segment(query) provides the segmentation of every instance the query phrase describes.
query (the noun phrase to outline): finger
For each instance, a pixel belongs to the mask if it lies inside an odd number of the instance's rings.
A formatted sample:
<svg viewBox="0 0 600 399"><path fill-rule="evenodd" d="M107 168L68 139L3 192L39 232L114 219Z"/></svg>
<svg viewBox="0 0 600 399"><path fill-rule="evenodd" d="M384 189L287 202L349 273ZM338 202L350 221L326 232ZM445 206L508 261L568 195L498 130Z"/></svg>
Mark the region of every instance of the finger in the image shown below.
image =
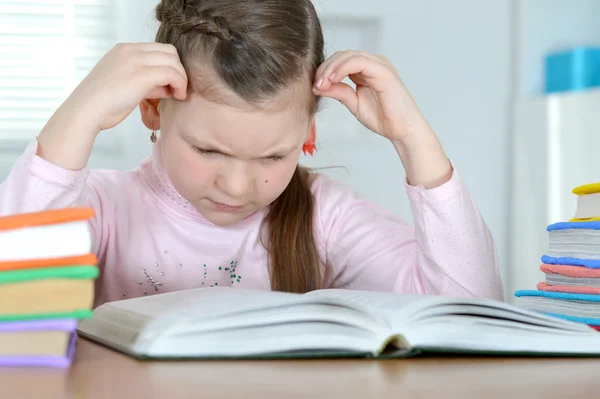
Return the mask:
<svg viewBox="0 0 600 399"><path fill-rule="evenodd" d="M336 53L329 59L317 70L317 74L315 78L315 82L319 83L323 83L334 78L335 70L338 65L348 59L354 57L362 56L377 62L382 63L382 61L377 56L369 53L350 50L347 51ZM314 87L317 87L316 83Z"/></svg>
<svg viewBox="0 0 600 399"><path fill-rule="evenodd" d="M382 92L386 90L390 80L385 78L389 75L393 75L393 69L384 65L376 60L361 54L343 59L330 66L331 70L329 77L321 86L321 90L327 90L329 85L341 82L344 79L349 76L352 76L352 80L356 82L361 82L361 85L368 86L377 92Z"/></svg>
<svg viewBox="0 0 600 399"><path fill-rule="evenodd" d="M350 74L348 77L355 85L360 86L366 86L368 85L365 78L362 74Z"/></svg>
<svg viewBox="0 0 600 399"><path fill-rule="evenodd" d="M340 51L336 52L325 60L317 69L315 76L314 83L315 83L314 87L317 89L324 80L323 76L323 72L330 64L338 59L347 55L348 51Z"/></svg>
<svg viewBox="0 0 600 399"><path fill-rule="evenodd" d="M343 61L349 58L356 56L356 53L353 51L345 51L337 57L331 59L324 67L319 78L324 84L330 78L336 66L340 64Z"/></svg>
<svg viewBox="0 0 600 399"><path fill-rule="evenodd" d="M143 65L148 67L165 66L170 66L178 70L187 81L187 74L184 67L181 63L179 58L176 54L168 53L158 51L156 52L147 52L141 55L141 61Z"/></svg>
<svg viewBox="0 0 600 399"><path fill-rule="evenodd" d="M317 90L315 93L323 97L327 97L332 98L339 101L347 107L354 116L358 116L358 107L359 103L357 94L355 90L350 86L344 83L335 83L326 90L322 91Z"/></svg>
<svg viewBox="0 0 600 399"><path fill-rule="evenodd" d="M324 69L322 72L322 76L318 79L323 83L320 87L321 91L327 89L335 77L336 72L335 72L339 65L351 58L359 56L359 53L352 51L348 51L343 54L330 62ZM338 82L344 79L342 77Z"/></svg>
<svg viewBox="0 0 600 399"><path fill-rule="evenodd" d="M153 83L152 91L157 87L166 86L170 86L173 91L173 97L179 100L184 100L187 95L187 79L183 77L177 69L167 66L158 66L154 67L151 67L148 73Z"/></svg>
<svg viewBox="0 0 600 399"><path fill-rule="evenodd" d="M152 91L144 98L149 99L160 99L171 98L173 97L173 93L170 87L166 86L159 86L161 87L157 87Z"/></svg>
<svg viewBox="0 0 600 399"><path fill-rule="evenodd" d="M156 42L145 42L143 43L138 43L134 44L135 48L142 52L159 52L157 51L169 53L179 56L176 47L171 44L160 43Z"/></svg>

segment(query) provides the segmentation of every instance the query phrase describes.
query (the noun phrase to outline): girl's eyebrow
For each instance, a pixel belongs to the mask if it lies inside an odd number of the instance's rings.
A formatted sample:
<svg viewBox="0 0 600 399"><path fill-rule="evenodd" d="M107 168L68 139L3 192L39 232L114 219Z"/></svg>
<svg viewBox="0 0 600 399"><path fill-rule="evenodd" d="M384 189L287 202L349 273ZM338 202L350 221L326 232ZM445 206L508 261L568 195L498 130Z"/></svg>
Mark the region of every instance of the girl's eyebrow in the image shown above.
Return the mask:
<svg viewBox="0 0 600 399"><path fill-rule="evenodd" d="M271 151L270 155L264 157L270 157L280 155L288 154L294 151L297 147L297 145L293 145L295 146L289 147L290 146L283 148L284 147Z"/></svg>
<svg viewBox="0 0 600 399"><path fill-rule="evenodd" d="M232 156L229 152L218 145L216 145L213 143L205 142L201 140L199 140L191 136L190 136L185 135L187 136L185 136L188 142L194 146L200 148L204 150L212 151L221 153L222 154Z"/></svg>
<svg viewBox="0 0 600 399"><path fill-rule="evenodd" d="M213 143L206 142L190 137L188 137L189 142L193 145L199 148L204 150L217 152L227 156L236 157L228 151L218 145L216 145ZM279 156L288 154L294 151L297 146L293 145L294 146L283 147L273 150L271 150L269 154L259 156L262 158L266 158Z"/></svg>

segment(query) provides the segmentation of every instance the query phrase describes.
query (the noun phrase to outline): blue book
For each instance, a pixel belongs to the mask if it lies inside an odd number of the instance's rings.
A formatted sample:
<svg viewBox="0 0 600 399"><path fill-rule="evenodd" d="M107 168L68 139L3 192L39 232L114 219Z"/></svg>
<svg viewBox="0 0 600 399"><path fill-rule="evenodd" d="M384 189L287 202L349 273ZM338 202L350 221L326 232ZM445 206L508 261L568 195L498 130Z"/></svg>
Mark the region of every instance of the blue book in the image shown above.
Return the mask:
<svg viewBox="0 0 600 399"><path fill-rule="evenodd" d="M548 252L541 257L542 263L551 264L568 265L592 268L600 268L600 221L590 221L586 222L561 222L552 224L547 227L549 238Z"/></svg>
<svg viewBox="0 0 600 399"><path fill-rule="evenodd" d="M513 294L519 298L519 307L529 310L540 312L544 314L562 319L595 326L600 326L600 295L558 292L554 292L537 290L519 290Z"/></svg>

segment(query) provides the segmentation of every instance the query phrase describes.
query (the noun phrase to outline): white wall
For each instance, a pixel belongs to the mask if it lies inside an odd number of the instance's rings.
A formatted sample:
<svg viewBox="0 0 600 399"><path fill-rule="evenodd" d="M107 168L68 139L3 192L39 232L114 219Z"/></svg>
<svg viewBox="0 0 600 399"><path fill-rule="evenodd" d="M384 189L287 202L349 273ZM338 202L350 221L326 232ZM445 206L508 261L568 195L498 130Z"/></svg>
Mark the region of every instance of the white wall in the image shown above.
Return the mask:
<svg viewBox="0 0 600 399"><path fill-rule="evenodd" d="M441 140L443 145L476 199L497 243L501 263L505 265L507 253L508 194L511 105L513 89L511 35L513 23L512 2L501 0L494 1L468 0L405 0L401 1L373 0L368 5L358 0L320 0L324 7L342 10L349 7L362 10L371 15L389 15L397 21L394 37L385 37L386 47L392 49L387 55L397 67L402 77ZM137 110L125 123L120 131L102 133L108 137L113 133L121 135L124 140L120 147L123 152L117 161L98 152L89 165L123 169L135 166L149 151L148 132L139 121ZM118 16L120 41L138 41L153 40L155 23L151 17L156 0L129 0L116 2L120 11ZM404 205L398 212L410 221L409 209ZM7 172L0 162L0 179ZM401 184L400 179L388 184ZM399 160L396 166L401 169ZM398 198L399 203L406 199Z"/></svg>

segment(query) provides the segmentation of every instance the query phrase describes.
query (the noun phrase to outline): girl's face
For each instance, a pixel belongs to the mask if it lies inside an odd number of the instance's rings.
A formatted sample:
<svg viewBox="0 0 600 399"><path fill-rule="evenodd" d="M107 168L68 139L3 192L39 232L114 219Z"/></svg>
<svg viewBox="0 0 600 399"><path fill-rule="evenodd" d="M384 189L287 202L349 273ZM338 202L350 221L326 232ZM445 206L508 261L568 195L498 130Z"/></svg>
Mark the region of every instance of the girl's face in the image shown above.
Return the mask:
<svg viewBox="0 0 600 399"><path fill-rule="evenodd" d="M314 120L292 100L288 106L282 106L282 102L272 101L274 106L259 110L250 108L239 100L233 102L229 105L209 101L196 94L189 94L186 101L163 100L160 107L161 150L165 169L175 189L208 220L217 225L231 225L272 203L286 188L297 166L301 152L302 145L310 135Z"/></svg>

